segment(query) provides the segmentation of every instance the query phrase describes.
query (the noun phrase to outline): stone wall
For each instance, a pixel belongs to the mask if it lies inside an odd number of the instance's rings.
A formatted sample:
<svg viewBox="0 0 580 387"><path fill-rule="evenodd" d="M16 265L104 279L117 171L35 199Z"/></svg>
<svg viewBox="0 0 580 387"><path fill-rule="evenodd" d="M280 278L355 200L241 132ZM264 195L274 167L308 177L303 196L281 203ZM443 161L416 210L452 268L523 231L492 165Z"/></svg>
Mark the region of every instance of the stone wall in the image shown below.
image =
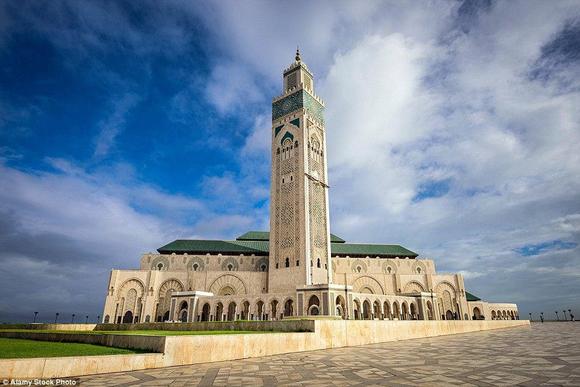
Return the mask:
<svg viewBox="0 0 580 387"><path fill-rule="evenodd" d="M297 333L242 334L226 335L166 336L164 354L129 355L20 359L0 359L0 378L39 378L62 377L135 370L257 357L288 353L371 344L393 341L506 328L529 327L529 320L437 321L394 321L372 320L355 321L349 320L314 320L315 332Z"/></svg>

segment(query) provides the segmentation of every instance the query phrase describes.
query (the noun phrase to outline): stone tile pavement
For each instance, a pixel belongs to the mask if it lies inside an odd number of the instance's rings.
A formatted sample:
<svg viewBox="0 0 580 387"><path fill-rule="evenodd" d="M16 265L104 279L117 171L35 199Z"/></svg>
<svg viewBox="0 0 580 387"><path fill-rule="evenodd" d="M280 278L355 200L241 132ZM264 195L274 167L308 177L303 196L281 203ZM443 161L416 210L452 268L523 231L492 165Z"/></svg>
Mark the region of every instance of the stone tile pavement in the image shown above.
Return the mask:
<svg viewBox="0 0 580 387"><path fill-rule="evenodd" d="M263 386L284 385L327 386L374 385L378 386L451 385L477 386L508 385L537 386L541 385L580 386L580 323L563 322L559 323L533 323L531 328L525 327L379 344L356 347L297 353L233 361L84 377L80 379L82 386L227 386Z"/></svg>

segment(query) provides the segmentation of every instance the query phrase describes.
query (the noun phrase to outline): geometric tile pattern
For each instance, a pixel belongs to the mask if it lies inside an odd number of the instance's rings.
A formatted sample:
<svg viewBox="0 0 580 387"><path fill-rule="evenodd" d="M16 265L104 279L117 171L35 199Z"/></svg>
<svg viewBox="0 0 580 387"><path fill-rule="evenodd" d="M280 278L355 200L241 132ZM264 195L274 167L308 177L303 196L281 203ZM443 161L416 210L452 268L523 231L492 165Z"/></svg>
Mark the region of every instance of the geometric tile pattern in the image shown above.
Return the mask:
<svg viewBox="0 0 580 387"><path fill-rule="evenodd" d="M316 386L372 386L411 386L420 385L431 386L448 385L481 386L510 385L533 386L580 386L580 323L567 322L553 323L533 323L531 328L524 327L378 344L363 346L279 355L259 358L102 375L79 378L82 386L235 386L264 386L287 385Z"/></svg>

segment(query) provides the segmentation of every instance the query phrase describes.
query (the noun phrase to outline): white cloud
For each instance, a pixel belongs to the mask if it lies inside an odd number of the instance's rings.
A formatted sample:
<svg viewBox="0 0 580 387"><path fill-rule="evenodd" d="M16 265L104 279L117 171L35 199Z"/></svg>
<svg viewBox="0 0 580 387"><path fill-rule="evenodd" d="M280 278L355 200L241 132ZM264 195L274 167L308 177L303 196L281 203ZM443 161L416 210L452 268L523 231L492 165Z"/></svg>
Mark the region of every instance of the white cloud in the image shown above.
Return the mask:
<svg viewBox="0 0 580 387"><path fill-rule="evenodd" d="M126 93L120 98L114 101L112 113L105 119L98 124L99 132L95 141L95 146L94 157L99 158L105 157L111 150L118 135L123 131L129 112L135 107L139 100L138 96L132 93Z"/></svg>

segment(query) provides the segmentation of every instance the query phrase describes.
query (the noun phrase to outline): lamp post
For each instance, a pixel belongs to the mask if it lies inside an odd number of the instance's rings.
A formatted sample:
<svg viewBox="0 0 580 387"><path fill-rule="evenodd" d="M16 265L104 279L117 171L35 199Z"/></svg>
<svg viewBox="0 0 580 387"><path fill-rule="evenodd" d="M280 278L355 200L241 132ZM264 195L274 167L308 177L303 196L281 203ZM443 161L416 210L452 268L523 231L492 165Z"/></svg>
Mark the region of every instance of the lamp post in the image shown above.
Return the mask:
<svg viewBox="0 0 580 387"><path fill-rule="evenodd" d="M555 313L557 317L557 321L560 321L559 318L558 312L556 310Z"/></svg>
<svg viewBox="0 0 580 387"><path fill-rule="evenodd" d="M34 316L33 323L35 323L37 318L38 312L34 312Z"/></svg>
<svg viewBox="0 0 580 387"><path fill-rule="evenodd" d="M568 321L567 320L566 310L563 310L564 316L564 321Z"/></svg>
<svg viewBox="0 0 580 387"><path fill-rule="evenodd" d="M573 322L572 313L571 309L568 309L569 314L571 319L571 322L572 320Z"/></svg>
<svg viewBox="0 0 580 387"><path fill-rule="evenodd" d="M58 311L55 315L55 322L54 322L56 325L58 318L59 314Z"/></svg>
<svg viewBox="0 0 580 387"><path fill-rule="evenodd" d="M73 312L71 320L71 324L74 323L75 315Z"/></svg>
<svg viewBox="0 0 580 387"><path fill-rule="evenodd" d="M533 321L532 318L532 314L530 311L529 315L530 319L530 322Z"/></svg>
<svg viewBox="0 0 580 387"><path fill-rule="evenodd" d="M543 312L540 312L540 319L543 324L544 321Z"/></svg>
<svg viewBox="0 0 580 387"><path fill-rule="evenodd" d="M96 322L99 323L100 319L100 315L98 315L97 318Z"/></svg>
<svg viewBox="0 0 580 387"><path fill-rule="evenodd" d="M89 323L88 322L89 317L90 316L86 315L86 319L85 324Z"/></svg>

